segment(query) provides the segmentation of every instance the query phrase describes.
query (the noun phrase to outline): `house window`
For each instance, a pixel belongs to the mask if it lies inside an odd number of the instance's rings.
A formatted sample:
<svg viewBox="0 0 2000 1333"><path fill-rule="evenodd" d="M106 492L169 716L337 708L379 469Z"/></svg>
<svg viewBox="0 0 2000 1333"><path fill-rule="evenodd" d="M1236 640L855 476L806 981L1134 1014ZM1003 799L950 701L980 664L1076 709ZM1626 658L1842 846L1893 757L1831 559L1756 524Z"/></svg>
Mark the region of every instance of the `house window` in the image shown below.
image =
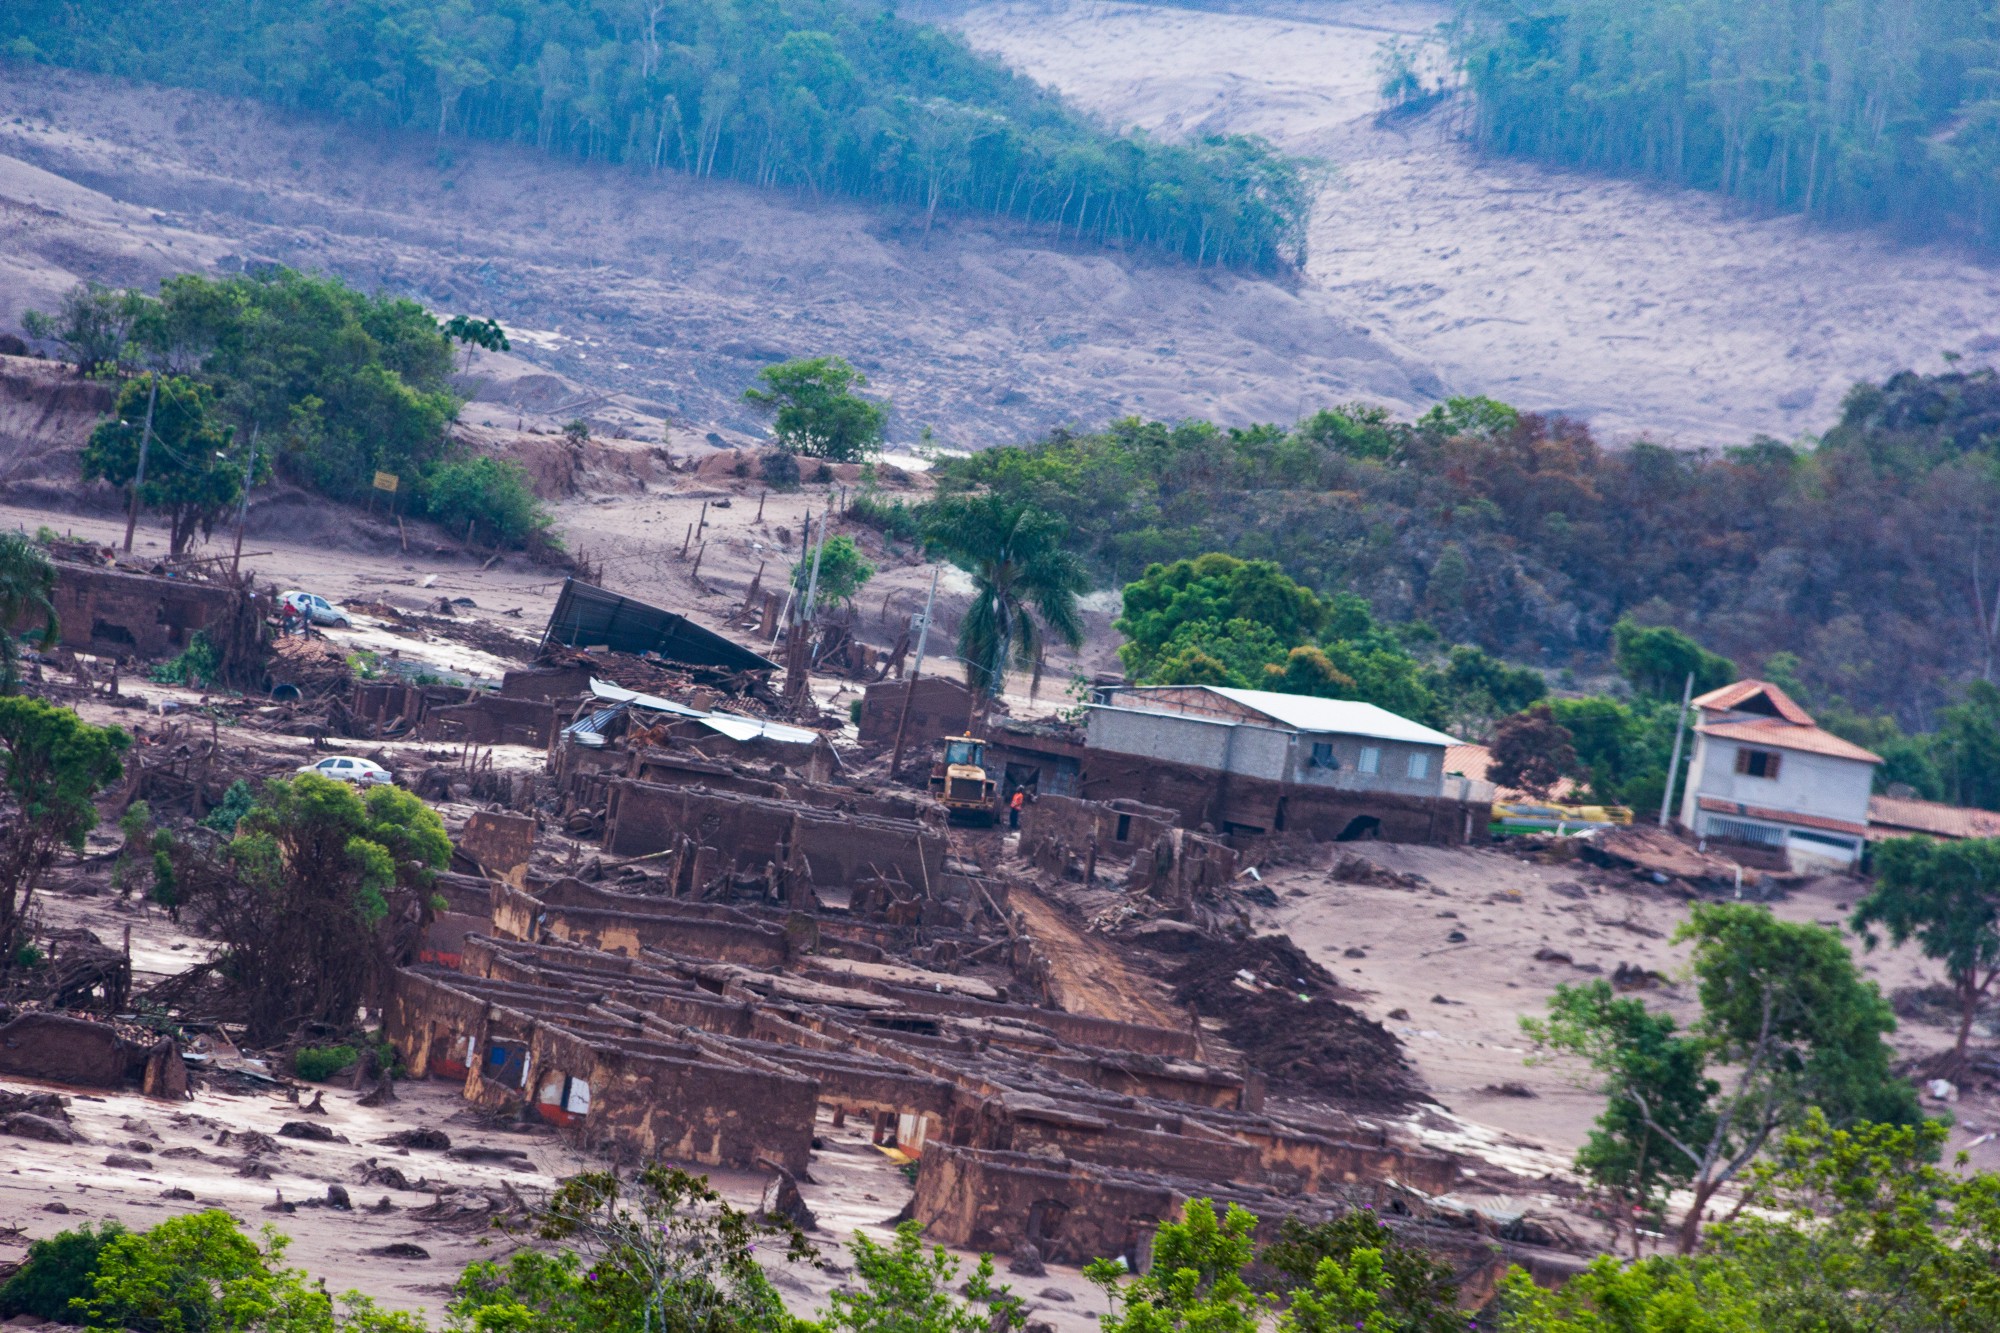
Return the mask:
<svg viewBox="0 0 2000 1333"><path fill-rule="evenodd" d="M1428 753L1418 752L1410 755L1408 759L1407 773L1409 778L1415 780L1427 779L1428 775L1430 757Z"/></svg>
<svg viewBox="0 0 2000 1333"><path fill-rule="evenodd" d="M1735 771L1740 774L1763 779L1777 779L1780 769L1781 755L1775 751L1746 748L1739 748L1736 754Z"/></svg>
<svg viewBox="0 0 2000 1333"><path fill-rule="evenodd" d="M1379 770L1381 753L1380 748L1371 746L1361 748L1356 768L1359 772L1365 774L1376 774Z"/></svg>
<svg viewBox="0 0 2000 1333"><path fill-rule="evenodd" d="M1330 742L1313 742L1311 750L1311 766L1329 769L1337 769L1341 766L1334 752L1334 745Z"/></svg>

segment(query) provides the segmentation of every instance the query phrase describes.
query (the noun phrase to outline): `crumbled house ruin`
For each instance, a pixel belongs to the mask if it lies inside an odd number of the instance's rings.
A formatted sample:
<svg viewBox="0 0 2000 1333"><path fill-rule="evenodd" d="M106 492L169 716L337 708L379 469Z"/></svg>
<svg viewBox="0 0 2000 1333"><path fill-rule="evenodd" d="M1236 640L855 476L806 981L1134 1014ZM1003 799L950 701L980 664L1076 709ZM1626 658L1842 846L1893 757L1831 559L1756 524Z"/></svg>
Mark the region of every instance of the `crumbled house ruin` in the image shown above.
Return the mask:
<svg viewBox="0 0 2000 1333"><path fill-rule="evenodd" d="M460 835L461 863L479 872L442 877L448 909L432 924L422 960L397 975L386 1029L413 1075L462 1082L468 1100L556 1125L622 1162L652 1159L805 1175L819 1121L865 1117L878 1145L917 1165L910 1213L938 1242L1075 1263L1116 1254L1143 1265L1153 1228L1193 1196L1237 1200L1271 1224L1287 1214L1332 1215L1364 1202L1419 1219L1462 1178L1462 1164L1360 1114L1315 1104L1308 1114L1271 1105L1265 1076L1188 1012L1184 1024L1142 1025L1057 1008L1052 963L1013 899L1064 882L1123 897L1122 919L1172 928L1182 949L1242 928L1236 851L1168 805L1044 794L1029 807L1016 855L1002 856L999 835L954 835L941 806L906 789L852 782L819 733L752 715L744 691L729 712L698 688L676 698L606 681L592 661L558 656L556 665L511 676L497 695L431 710L423 726L451 725L483 709L525 708L513 725L545 734L556 824L597 847L589 862L537 851L528 815L478 814ZM1504 1260L1559 1265L1564 1257L1448 1227L1426 1242L1460 1253L1475 1284Z"/></svg>

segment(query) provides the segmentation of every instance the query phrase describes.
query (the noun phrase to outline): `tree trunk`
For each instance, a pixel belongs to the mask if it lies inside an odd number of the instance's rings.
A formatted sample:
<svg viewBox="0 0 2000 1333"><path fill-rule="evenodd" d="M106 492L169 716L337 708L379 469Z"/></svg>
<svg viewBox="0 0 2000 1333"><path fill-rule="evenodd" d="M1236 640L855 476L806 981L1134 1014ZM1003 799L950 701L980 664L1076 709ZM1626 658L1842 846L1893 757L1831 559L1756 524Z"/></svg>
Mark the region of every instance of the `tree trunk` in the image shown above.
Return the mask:
<svg viewBox="0 0 2000 1333"><path fill-rule="evenodd" d="M1968 976L1960 985L1961 1016L1955 1046L1955 1060L1962 1067L1967 1055L1970 1034L1983 988L1976 984L1976 976Z"/></svg>
<svg viewBox="0 0 2000 1333"><path fill-rule="evenodd" d="M1696 1183L1694 1200L1683 1220L1677 1242L1677 1253L1682 1256L1690 1255L1698 1245L1706 1207L1720 1187L1720 1182L1703 1180Z"/></svg>

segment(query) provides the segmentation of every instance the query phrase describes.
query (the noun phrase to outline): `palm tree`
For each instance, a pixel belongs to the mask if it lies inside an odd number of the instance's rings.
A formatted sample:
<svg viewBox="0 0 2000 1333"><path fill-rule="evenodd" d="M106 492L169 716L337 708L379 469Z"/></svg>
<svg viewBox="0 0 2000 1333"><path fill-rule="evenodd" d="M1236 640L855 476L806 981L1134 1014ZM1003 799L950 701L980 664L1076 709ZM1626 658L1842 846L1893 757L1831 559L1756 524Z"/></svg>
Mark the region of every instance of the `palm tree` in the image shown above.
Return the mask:
<svg viewBox="0 0 2000 1333"><path fill-rule="evenodd" d="M0 693L12 694L19 682L19 646L15 634L22 627L40 622L39 639L44 648L54 643L60 630L52 598L57 575L46 555L22 533L0 532Z"/></svg>
<svg viewBox="0 0 2000 1333"><path fill-rule="evenodd" d="M1082 643L1083 627L1077 598L1089 585L1081 562L1065 546L1067 523L1026 503L1010 503L996 494L944 496L932 504L926 525L927 545L973 576L974 599L959 628L958 650L976 699L999 694L1008 658L1024 669L1037 663L1046 636L1075 647Z"/></svg>

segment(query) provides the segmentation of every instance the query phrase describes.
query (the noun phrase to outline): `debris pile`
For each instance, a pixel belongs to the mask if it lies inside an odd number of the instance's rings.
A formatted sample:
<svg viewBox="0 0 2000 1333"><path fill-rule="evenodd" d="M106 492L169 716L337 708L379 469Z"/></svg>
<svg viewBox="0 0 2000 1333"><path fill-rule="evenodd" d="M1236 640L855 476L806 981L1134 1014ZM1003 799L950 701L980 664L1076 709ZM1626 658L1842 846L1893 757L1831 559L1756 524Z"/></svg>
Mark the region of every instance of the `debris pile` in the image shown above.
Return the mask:
<svg viewBox="0 0 2000 1333"><path fill-rule="evenodd" d="M1178 998L1204 1017L1221 1020L1225 1037L1276 1085L1339 1098L1360 1105L1391 1109L1407 1107L1422 1093L1395 1036L1342 1001L1354 994L1284 936L1262 936L1231 943L1217 942L1193 955L1170 974Z"/></svg>

